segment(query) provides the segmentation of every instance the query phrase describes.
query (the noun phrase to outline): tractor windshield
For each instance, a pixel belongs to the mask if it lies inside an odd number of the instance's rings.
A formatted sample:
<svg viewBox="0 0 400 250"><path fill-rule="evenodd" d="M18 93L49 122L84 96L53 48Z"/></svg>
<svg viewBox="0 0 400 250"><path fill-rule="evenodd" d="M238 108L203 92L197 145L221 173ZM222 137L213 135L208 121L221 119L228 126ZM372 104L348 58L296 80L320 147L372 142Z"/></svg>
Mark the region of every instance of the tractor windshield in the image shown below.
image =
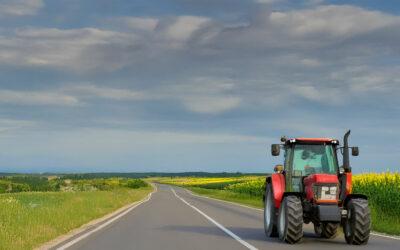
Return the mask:
<svg viewBox="0 0 400 250"><path fill-rule="evenodd" d="M293 176L305 176L316 173L335 174L337 173L337 162L334 149L332 145L316 144L296 144L294 148L293 163Z"/></svg>

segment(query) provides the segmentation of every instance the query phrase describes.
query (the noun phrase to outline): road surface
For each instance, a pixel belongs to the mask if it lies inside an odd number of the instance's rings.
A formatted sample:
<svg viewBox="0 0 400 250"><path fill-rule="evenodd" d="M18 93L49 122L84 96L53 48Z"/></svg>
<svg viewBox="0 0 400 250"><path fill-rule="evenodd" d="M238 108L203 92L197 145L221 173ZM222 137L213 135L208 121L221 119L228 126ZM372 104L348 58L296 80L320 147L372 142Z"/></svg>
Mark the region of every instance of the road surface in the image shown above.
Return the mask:
<svg viewBox="0 0 400 250"><path fill-rule="evenodd" d="M248 249L322 249L326 250L333 249L376 249L383 250L400 249L400 240L371 235L368 245L364 246L350 246L346 244L342 234L333 240L320 239L315 237L311 226L305 224L305 236L302 244L290 245L281 242L275 238L268 238L264 235L263 226L263 211L203 197L196 196L181 188L157 184L158 191L153 194L150 200L138 206L117 220L93 233L86 233L85 237L71 244L71 240L60 244L54 249L115 250L137 249L142 250L154 250L158 249L169 250L192 249L190 250L205 249L231 250Z"/></svg>

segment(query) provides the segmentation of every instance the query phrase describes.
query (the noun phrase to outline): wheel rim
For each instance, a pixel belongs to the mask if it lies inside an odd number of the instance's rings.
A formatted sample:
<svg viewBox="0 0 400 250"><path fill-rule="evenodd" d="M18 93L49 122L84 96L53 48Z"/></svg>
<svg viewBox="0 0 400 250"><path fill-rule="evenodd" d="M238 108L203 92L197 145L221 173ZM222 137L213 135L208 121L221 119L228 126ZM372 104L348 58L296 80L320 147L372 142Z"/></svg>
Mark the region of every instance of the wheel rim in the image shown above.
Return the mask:
<svg viewBox="0 0 400 250"><path fill-rule="evenodd" d="M281 206L281 212L279 214L279 233L281 237L283 237L285 229L285 203L282 203Z"/></svg>
<svg viewBox="0 0 400 250"><path fill-rule="evenodd" d="M322 233L322 225L320 224L314 224L314 230L316 234L320 236Z"/></svg>
<svg viewBox="0 0 400 250"><path fill-rule="evenodd" d="M271 214L272 210L271 205L271 192L268 192L266 201L264 202L266 202L265 211L265 221L267 226L269 226L271 222Z"/></svg>

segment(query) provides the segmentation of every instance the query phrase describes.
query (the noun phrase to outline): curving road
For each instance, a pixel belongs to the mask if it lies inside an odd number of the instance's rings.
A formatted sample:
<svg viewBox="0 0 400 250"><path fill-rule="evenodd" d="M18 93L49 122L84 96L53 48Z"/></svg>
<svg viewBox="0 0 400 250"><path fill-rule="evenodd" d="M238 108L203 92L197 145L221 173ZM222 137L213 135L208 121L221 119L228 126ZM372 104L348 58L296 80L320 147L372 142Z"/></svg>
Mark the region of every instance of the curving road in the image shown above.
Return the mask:
<svg viewBox="0 0 400 250"><path fill-rule="evenodd" d="M377 249L381 250L400 249L400 240L372 235L367 246L350 246L346 244L342 235L333 240L327 240L316 238L311 227L305 224L305 236L302 243L295 245L289 245L281 242L275 238L266 238L263 229L263 215L262 210L193 195L184 189L165 185L157 185L158 191L153 194L150 200L140 205L101 229L91 233L91 229L84 233L85 236L79 239L79 235L73 239L58 245L55 249L70 249L123 250L130 249L147 250L214 249L226 250L247 249L333 249Z"/></svg>

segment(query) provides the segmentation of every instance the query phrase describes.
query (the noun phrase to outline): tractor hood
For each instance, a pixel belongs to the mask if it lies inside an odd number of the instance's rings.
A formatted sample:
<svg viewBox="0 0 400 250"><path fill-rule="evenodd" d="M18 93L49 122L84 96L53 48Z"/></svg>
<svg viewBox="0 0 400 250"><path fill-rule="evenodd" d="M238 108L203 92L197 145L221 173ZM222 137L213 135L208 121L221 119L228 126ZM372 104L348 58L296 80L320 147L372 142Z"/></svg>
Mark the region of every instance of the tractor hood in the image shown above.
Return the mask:
<svg viewBox="0 0 400 250"><path fill-rule="evenodd" d="M339 181L337 175L329 174L312 174L305 178L304 179L304 185L306 193L306 197L309 201L317 203L338 203L338 196L339 192L338 187Z"/></svg>

